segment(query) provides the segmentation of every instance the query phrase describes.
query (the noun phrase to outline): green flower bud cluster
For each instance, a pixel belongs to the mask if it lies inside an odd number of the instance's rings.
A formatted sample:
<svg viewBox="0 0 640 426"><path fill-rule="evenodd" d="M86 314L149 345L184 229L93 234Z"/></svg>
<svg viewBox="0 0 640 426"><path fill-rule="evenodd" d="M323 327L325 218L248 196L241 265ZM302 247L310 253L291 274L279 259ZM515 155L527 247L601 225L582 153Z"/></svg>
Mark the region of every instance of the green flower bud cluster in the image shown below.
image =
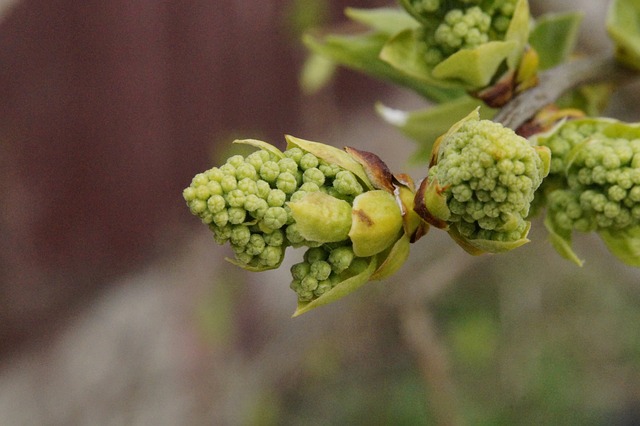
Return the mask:
<svg viewBox="0 0 640 426"><path fill-rule="evenodd" d="M189 187L184 190L183 196L192 213L200 218L213 232L215 241L219 244L229 243L235 254L235 259L240 265L259 270L277 267L281 263L287 246L316 246L322 243L307 240L300 235L288 203L301 199L307 193L320 191L342 200L352 203L355 196L363 192L363 187L352 173L334 164L330 164L297 147L293 147L283 153L282 158L266 149L260 149L247 156L233 155L220 167L215 167L194 177Z"/></svg>
<svg viewBox="0 0 640 426"><path fill-rule="evenodd" d="M567 157L573 148L590 137L600 135L606 124L592 120L572 120L566 122L558 128L548 137L536 139L540 145L548 146L552 153L550 171L550 175L563 174L567 166Z"/></svg>
<svg viewBox="0 0 640 426"><path fill-rule="evenodd" d="M382 280L396 272L408 258L410 244L426 234L428 227L412 209L416 188L408 175L393 175L381 159L372 153L347 147L342 150L331 146L286 135L287 150L283 152L266 142L250 139L234 141L259 149L248 156L234 155L223 165L196 175L183 195L191 212L207 224L219 244L229 243L235 254L235 260L227 260L250 271L262 271L280 266L287 246L307 247L304 261L291 267L292 281L290 287L297 293L298 303L294 316L339 299L372 280Z"/></svg>
<svg viewBox="0 0 640 426"><path fill-rule="evenodd" d="M460 0L452 1L430 0L411 0L409 7L420 17L423 24L423 39L427 47L425 57L428 64L434 66L454 53L462 49L471 49L493 40L503 40L515 11L517 0L501 0L490 2L475 0Z"/></svg>
<svg viewBox="0 0 640 426"><path fill-rule="evenodd" d="M532 137L533 142L550 148L552 153L551 174L539 191L541 203L546 206L546 225L555 247L562 255L578 264L583 264L570 247L572 231L587 232L598 232L613 253L627 263L640 266L640 253L636 248L639 243L637 231L640 227L640 126L604 118L583 118L564 122L547 132Z"/></svg>
<svg viewBox="0 0 640 426"><path fill-rule="evenodd" d="M558 228L566 230L577 230L583 232L597 231L602 229L617 230L628 228L640 224L640 139L607 138L601 135L585 138L583 143L576 145L568 157L566 172L567 189L553 190L547 194L547 206L550 218Z"/></svg>
<svg viewBox="0 0 640 426"><path fill-rule="evenodd" d="M499 251L512 248L511 244L526 242L525 238L530 225L526 220L535 192L548 172L549 153L547 148L535 147L510 129L491 121L479 119L477 110L454 126L436 142L432 156L432 165L424 185L424 207L427 213L427 220L442 227L448 227L450 233L470 251L474 248L484 251ZM484 246L473 243L480 240L485 241ZM487 243L487 241L501 242L507 245Z"/></svg>

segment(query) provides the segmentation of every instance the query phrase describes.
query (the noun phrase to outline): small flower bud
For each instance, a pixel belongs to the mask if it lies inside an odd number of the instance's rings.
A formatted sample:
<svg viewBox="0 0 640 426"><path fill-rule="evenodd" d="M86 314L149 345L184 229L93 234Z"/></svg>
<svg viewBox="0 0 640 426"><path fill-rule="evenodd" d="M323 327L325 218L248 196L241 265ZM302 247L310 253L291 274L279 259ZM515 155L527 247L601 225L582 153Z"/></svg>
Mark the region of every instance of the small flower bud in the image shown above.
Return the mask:
<svg viewBox="0 0 640 426"><path fill-rule="evenodd" d="M331 265L333 271L338 274L349 268L355 256L353 250L350 246L343 246L332 250L329 255L328 261Z"/></svg>
<svg viewBox="0 0 640 426"><path fill-rule="evenodd" d="M277 178L276 183L276 187L281 190L286 194L290 194L294 193L297 188L297 181L295 175L289 172L282 172Z"/></svg>
<svg viewBox="0 0 640 426"><path fill-rule="evenodd" d="M276 162L272 161L264 162L260 168L260 176L264 181L269 182L273 182L277 179L281 172L280 168Z"/></svg>
<svg viewBox="0 0 640 426"><path fill-rule="evenodd" d="M262 218L260 224L265 227L269 231L278 229L285 225L287 221L288 217L287 213L284 208L280 207L269 207Z"/></svg>
<svg viewBox="0 0 640 426"><path fill-rule="evenodd" d="M328 278L332 270L331 265L327 262L323 260L319 260L312 263L310 269L309 274L315 278L319 281L322 281Z"/></svg>

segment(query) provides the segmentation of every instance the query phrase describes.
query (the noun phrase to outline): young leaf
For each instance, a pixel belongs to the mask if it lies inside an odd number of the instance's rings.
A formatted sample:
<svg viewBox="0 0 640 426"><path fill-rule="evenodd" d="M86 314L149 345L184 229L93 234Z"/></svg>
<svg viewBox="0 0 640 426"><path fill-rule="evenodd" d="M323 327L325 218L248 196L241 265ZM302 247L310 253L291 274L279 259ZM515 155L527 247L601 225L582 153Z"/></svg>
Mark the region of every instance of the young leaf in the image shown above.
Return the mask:
<svg viewBox="0 0 640 426"><path fill-rule="evenodd" d="M369 9L347 8L344 14L352 20L360 23L374 30L388 35L392 35L406 29L414 29L419 27L419 23L402 10L394 8L381 8Z"/></svg>
<svg viewBox="0 0 640 426"><path fill-rule="evenodd" d="M398 128L405 135L418 143L419 148L411 160L423 163L428 161L433 144L438 137L443 134L462 116L481 105L482 101L468 96L464 96L452 101L424 109L408 112L390 108L380 103L376 104L376 110L384 120ZM480 119L491 119L495 114L496 110L484 106L480 111Z"/></svg>
<svg viewBox="0 0 640 426"><path fill-rule="evenodd" d="M631 228L616 231L606 230L599 231L599 234L607 246L609 250L623 262L631 266L640 267L640 226L636 226Z"/></svg>
<svg viewBox="0 0 640 426"><path fill-rule="evenodd" d="M478 89L487 86L493 78L502 62L510 56L518 47L517 41L493 41L481 45L472 49L462 49L452 55L434 67L432 71L433 78L460 82L470 89Z"/></svg>
<svg viewBox="0 0 640 426"><path fill-rule="evenodd" d="M552 245L561 256L571 261L579 266L583 266L583 262L572 249L571 232L566 232L568 231L558 229L548 215L545 219L544 224L549 233L550 241Z"/></svg>
<svg viewBox="0 0 640 426"><path fill-rule="evenodd" d="M607 16L606 27L610 36L616 44L616 56L618 60L627 65L636 69L640 69L640 2L636 0L612 0Z"/></svg>
<svg viewBox="0 0 640 426"><path fill-rule="evenodd" d="M376 78L394 83L407 88L428 99L438 102L445 102L463 95L464 91L458 88L452 87L445 88L434 85L426 84L423 80L407 74L389 64L383 60L379 56L389 36L383 33L374 32L360 35L346 36L330 35L321 40L310 35L305 35L303 42L309 49L317 54L324 56L341 65L364 73Z"/></svg>
<svg viewBox="0 0 640 426"><path fill-rule="evenodd" d="M546 14L536 19L536 23L529 37L529 42L534 49L538 52L539 58L539 66L541 70L549 69L565 61L573 51L576 44L579 27L583 17L583 14L579 12L568 12L564 13L556 13Z"/></svg>

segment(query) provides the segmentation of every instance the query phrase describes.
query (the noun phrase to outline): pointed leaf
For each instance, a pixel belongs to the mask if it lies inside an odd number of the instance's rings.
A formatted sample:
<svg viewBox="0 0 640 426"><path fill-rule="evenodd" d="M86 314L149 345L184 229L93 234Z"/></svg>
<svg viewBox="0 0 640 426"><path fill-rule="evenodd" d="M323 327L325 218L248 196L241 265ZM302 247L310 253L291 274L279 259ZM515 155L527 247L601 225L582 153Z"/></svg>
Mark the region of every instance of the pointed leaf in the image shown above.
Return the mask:
<svg viewBox="0 0 640 426"><path fill-rule="evenodd" d="M519 247L531 241L527 238L526 238L530 228L530 222L527 222L527 227L519 239L512 241L500 241L480 239L468 239L460 234L456 226L451 226L449 230L449 234L464 250L473 255L479 255L485 253L504 253Z"/></svg>
<svg viewBox="0 0 640 426"><path fill-rule="evenodd" d="M412 90L425 98L438 102L443 102L464 95L464 91L458 88L444 88L426 84L422 80L410 76L379 58L380 53L389 38L387 34L375 32L360 35L348 36L332 35L319 39L308 34L303 37L303 41L307 48L316 53L324 56L341 65L364 73L376 78L394 83Z"/></svg>
<svg viewBox="0 0 640 426"><path fill-rule="evenodd" d="M462 116L481 105L482 101L468 96L464 96L455 100L416 111L402 111L385 106L380 103L376 104L376 109L383 119L396 127L405 135L418 143L419 149L413 156L412 160L418 162L427 162L435 140L444 133ZM480 110L480 119L492 119L497 110L486 107Z"/></svg>
<svg viewBox="0 0 640 426"><path fill-rule="evenodd" d="M491 81L502 63L512 52L518 48L518 43L514 41L491 41L472 49L461 49L435 66L432 71L432 76L438 79L453 81L458 81L463 84L469 89L478 89L487 86Z"/></svg>
<svg viewBox="0 0 640 426"><path fill-rule="evenodd" d="M520 58L527 43L529 36L531 19L530 14L528 0L518 0L505 37L505 41L510 42L515 42L515 45L508 55L507 60L508 69L512 70L517 68L520 62Z"/></svg>
<svg viewBox="0 0 640 426"><path fill-rule="evenodd" d="M337 68L336 63L323 55L313 53L308 56L303 65L299 78L299 85L306 94L312 94L317 92L328 84L334 75Z"/></svg>
<svg viewBox="0 0 640 426"><path fill-rule="evenodd" d="M389 39L380 52L380 59L391 65L396 69L416 79L420 80L425 84L436 86L453 88L458 85L454 82L448 82L432 76L430 67L425 60L426 45L420 39L420 32L416 30L406 30L397 34L393 37Z"/></svg>
<svg viewBox="0 0 640 426"><path fill-rule="evenodd" d="M567 60L574 50L577 39L579 27L583 17L583 13L579 12L566 12L562 13L552 13L543 15L536 19L535 25L529 38L529 42L534 49L538 52L539 58L539 68L543 70L551 68Z"/></svg>
<svg viewBox="0 0 640 426"><path fill-rule="evenodd" d="M572 249L571 232L567 232L563 230L559 230L552 221L548 215L544 222L545 226L549 233L550 241L558 253L563 257L571 261L579 266L583 266L583 262Z"/></svg>
<svg viewBox="0 0 640 426"><path fill-rule="evenodd" d="M609 9L606 22L606 27L610 37L612 38L616 45L616 57L623 63L636 69L640 69L640 2L636 0L613 0Z"/></svg>
<svg viewBox="0 0 640 426"><path fill-rule="evenodd" d="M408 235L403 235L392 247L386 255L383 253L379 256L383 260L379 260L380 265L378 268L370 278L370 280L382 280L389 277L399 270L401 266L405 263L409 255L410 249L410 240Z"/></svg>
<svg viewBox="0 0 640 426"><path fill-rule="evenodd" d="M259 140L253 139L244 139L240 140L234 140L233 143L240 144L249 145L269 152L279 158L284 158L284 154L279 149L272 145L268 143Z"/></svg>
<svg viewBox="0 0 640 426"><path fill-rule="evenodd" d="M388 35L392 35L406 29L414 29L419 27L419 23L402 10L395 8L378 8L370 9L346 8L344 14L352 20L363 24L372 29Z"/></svg>

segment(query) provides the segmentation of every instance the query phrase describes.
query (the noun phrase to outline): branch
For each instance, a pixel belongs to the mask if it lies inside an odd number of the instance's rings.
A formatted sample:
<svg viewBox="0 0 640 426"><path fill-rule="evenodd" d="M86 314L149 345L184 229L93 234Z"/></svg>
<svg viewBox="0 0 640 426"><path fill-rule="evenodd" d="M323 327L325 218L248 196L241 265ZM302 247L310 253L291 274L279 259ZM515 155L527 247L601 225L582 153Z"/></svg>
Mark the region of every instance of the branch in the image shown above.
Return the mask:
<svg viewBox="0 0 640 426"><path fill-rule="evenodd" d="M457 247L434 258L415 257L410 260L404 272L399 273L398 282L403 284L398 286L389 301L397 309L402 337L408 348L413 352L416 364L423 379L427 393L427 407L434 415L436 424L440 426L456 426L464 423L454 379L451 373L448 347L439 335L429 304L449 287L461 275L465 274L472 265L477 264L477 257L469 256Z"/></svg>
<svg viewBox="0 0 640 426"><path fill-rule="evenodd" d="M563 94L571 89L584 84L608 81L619 85L627 83L639 76L635 72L618 64L612 56L596 56L565 63L541 73L539 77L539 84L535 87L520 94L507 103L495 117L494 121L499 122L515 130L542 108L554 102Z"/></svg>

